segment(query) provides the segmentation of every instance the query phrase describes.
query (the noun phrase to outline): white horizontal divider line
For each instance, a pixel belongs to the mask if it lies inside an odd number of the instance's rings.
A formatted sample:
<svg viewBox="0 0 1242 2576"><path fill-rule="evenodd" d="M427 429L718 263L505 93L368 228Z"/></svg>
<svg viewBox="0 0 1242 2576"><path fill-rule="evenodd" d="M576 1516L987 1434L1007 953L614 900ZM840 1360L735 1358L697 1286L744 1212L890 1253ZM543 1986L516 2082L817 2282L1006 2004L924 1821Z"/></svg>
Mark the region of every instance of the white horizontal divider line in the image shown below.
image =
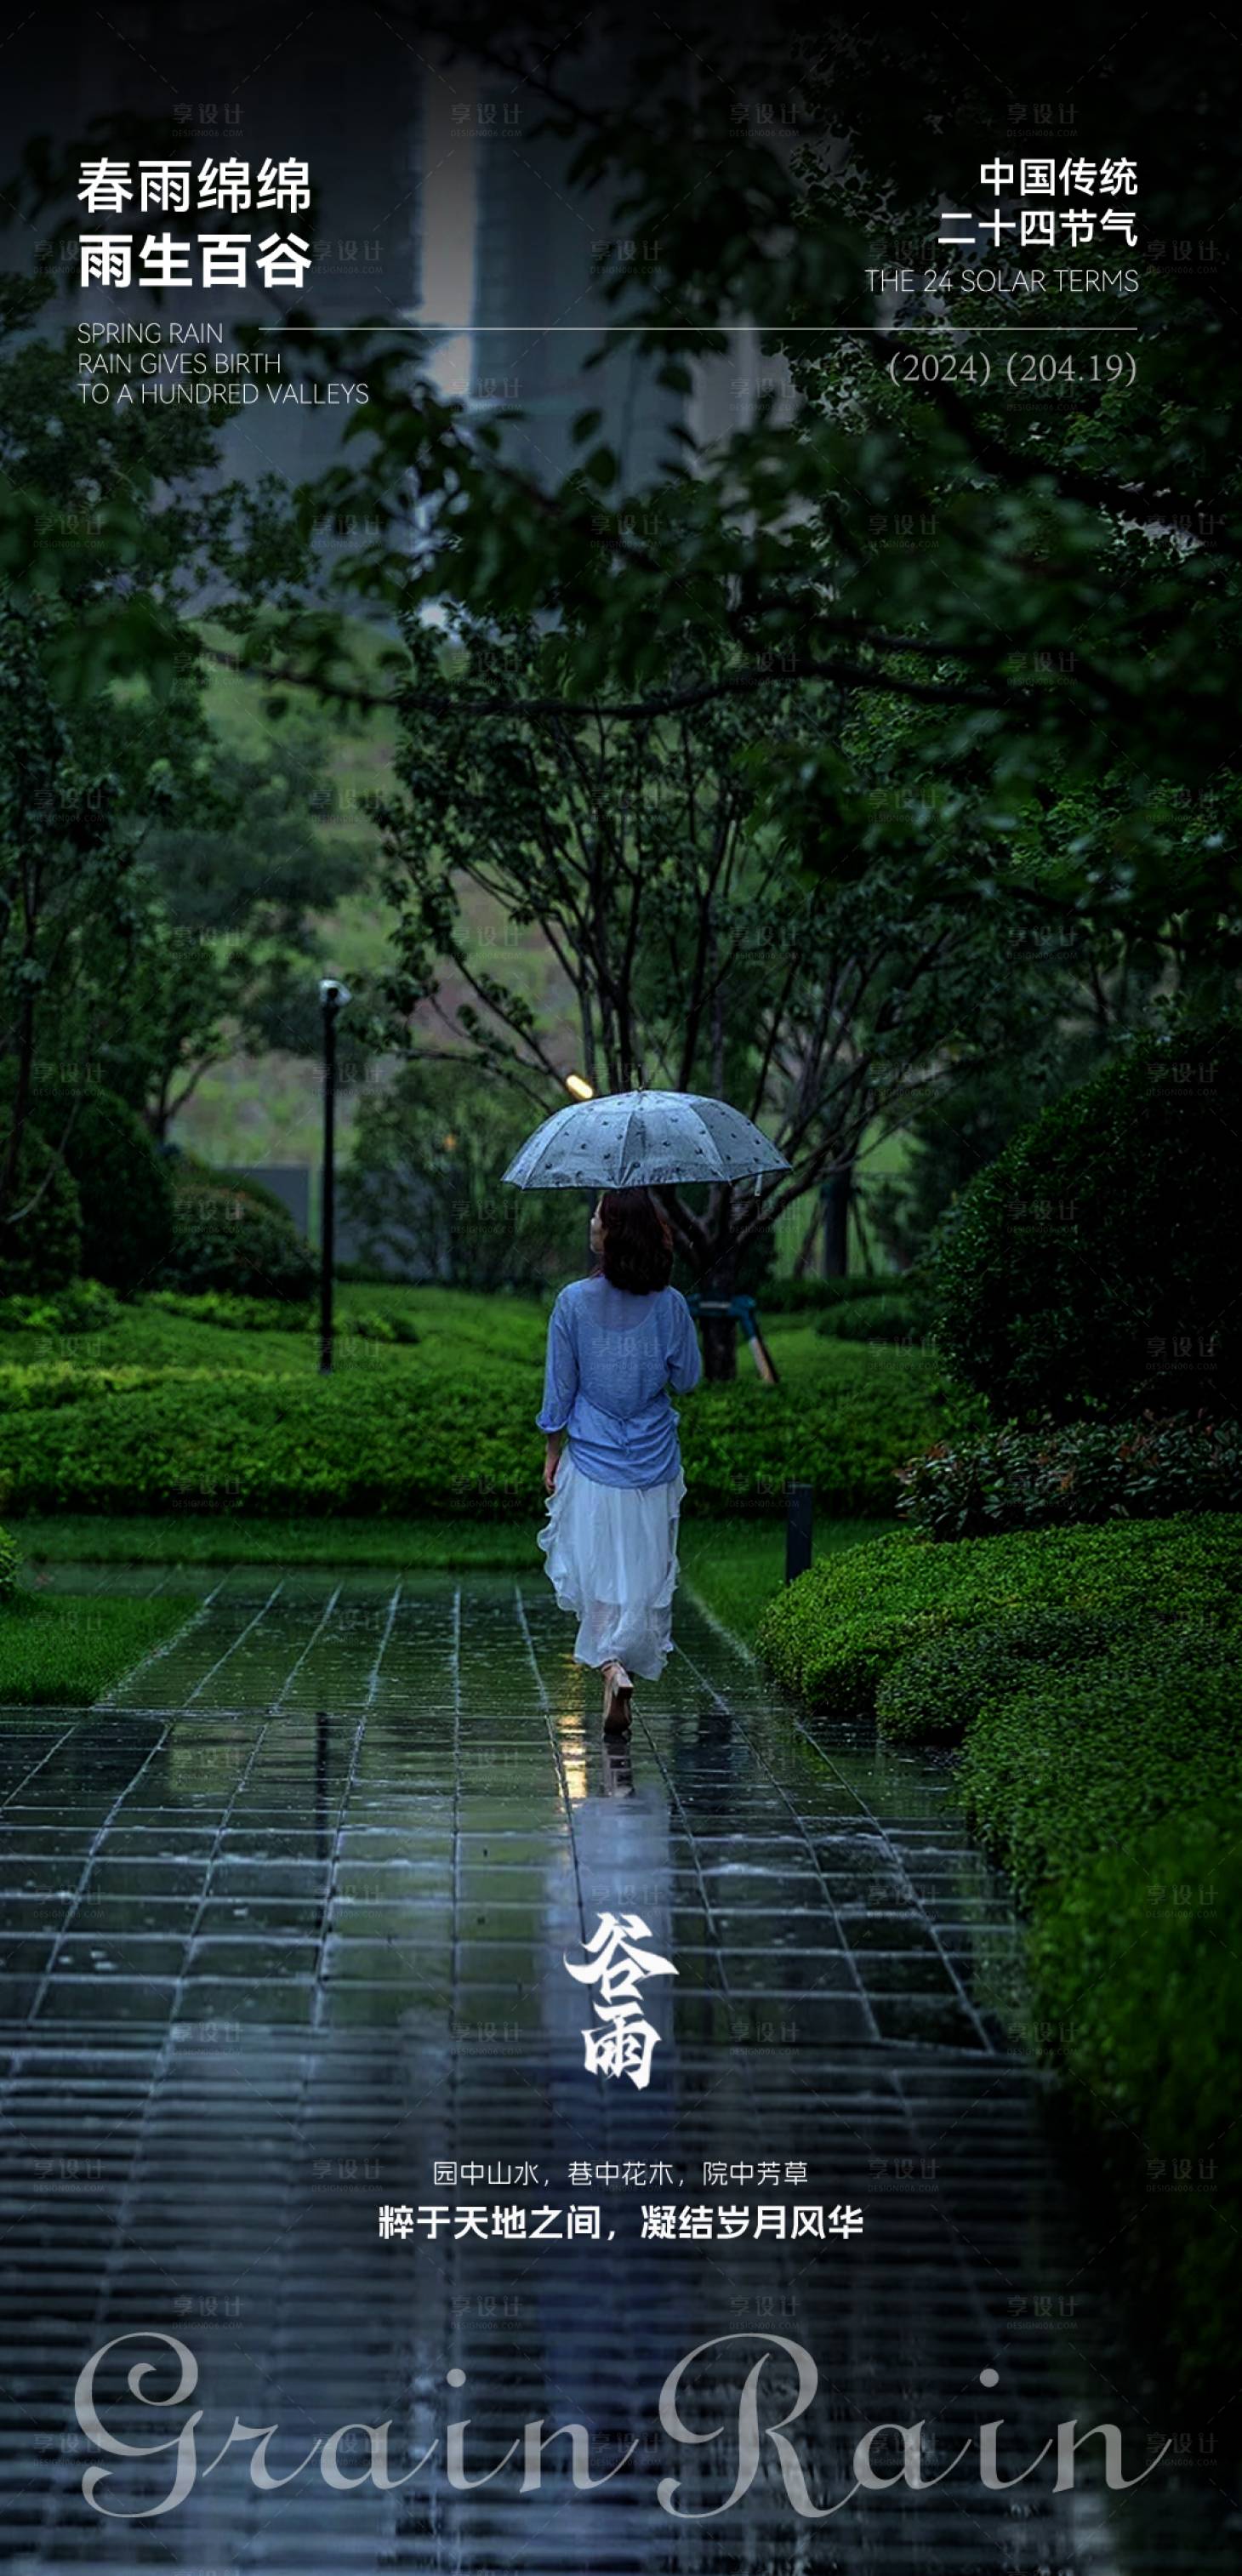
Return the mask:
<svg viewBox="0 0 1242 2576"><path fill-rule="evenodd" d="M715 325L661 324L641 322L613 325L586 323L578 325L509 322L490 324L429 322L401 325L382 323L258 326L261 336L288 334L339 336L348 333L477 336L492 334L520 336L583 335L595 337L639 332L723 336L744 330L786 336L894 336L900 333L939 333L972 332L977 336L996 336L1026 333L1036 336L1136 334L1141 326L1094 323L1076 326L1019 325L977 325L946 320L937 324L831 325L797 325L735 321Z"/></svg>

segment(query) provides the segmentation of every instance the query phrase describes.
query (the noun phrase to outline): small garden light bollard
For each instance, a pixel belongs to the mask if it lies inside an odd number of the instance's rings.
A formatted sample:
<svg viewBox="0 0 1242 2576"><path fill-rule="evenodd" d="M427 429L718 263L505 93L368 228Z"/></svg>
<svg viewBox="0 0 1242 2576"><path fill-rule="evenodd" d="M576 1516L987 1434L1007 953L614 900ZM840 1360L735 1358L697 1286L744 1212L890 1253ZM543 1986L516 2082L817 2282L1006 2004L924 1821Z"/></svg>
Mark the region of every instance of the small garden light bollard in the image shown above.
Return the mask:
<svg viewBox="0 0 1242 2576"><path fill-rule="evenodd" d="M333 1281L335 1238L335 1113L337 1070L336 1030L339 1012L351 999L349 988L337 979L324 978L319 987L323 1016L324 1077L323 1092L324 1109L321 1202L320 1373L330 1373L333 1365Z"/></svg>
<svg viewBox="0 0 1242 2576"><path fill-rule="evenodd" d="M785 1580L787 1585L809 1570L812 1562L813 1516L813 1486L808 1482L790 1482L787 1488L786 1554Z"/></svg>

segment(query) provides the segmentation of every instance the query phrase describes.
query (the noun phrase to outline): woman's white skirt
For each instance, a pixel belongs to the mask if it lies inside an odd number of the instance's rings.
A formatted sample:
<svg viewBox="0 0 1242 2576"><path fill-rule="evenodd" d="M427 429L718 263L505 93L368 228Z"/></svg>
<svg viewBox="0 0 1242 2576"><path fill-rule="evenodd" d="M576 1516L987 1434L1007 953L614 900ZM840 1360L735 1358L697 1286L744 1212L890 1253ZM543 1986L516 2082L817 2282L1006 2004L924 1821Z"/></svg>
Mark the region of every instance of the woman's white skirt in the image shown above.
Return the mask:
<svg viewBox="0 0 1242 2576"><path fill-rule="evenodd" d="M600 1484L579 1473L566 1450L561 1456L544 1529L537 1535L559 1608L580 1621L573 1649L578 1661L594 1668L616 1659L634 1676L657 1680L671 1648L672 1600L678 1577L677 1540L680 1504L686 1489L683 1473L660 1485L635 1489Z"/></svg>

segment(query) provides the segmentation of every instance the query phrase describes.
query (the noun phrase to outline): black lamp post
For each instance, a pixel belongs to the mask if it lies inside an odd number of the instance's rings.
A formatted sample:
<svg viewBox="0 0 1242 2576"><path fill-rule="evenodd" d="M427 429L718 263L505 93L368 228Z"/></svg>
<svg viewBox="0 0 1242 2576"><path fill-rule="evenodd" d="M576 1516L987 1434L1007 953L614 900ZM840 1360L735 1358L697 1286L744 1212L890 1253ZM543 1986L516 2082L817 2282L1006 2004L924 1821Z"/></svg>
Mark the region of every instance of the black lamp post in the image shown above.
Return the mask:
<svg viewBox="0 0 1242 2576"><path fill-rule="evenodd" d="M324 978L319 987L323 1015L324 1107L321 1206L320 1354L320 1373L330 1373L333 1365L333 1283L335 1244L335 1115L337 1072L337 1018L351 998L349 988L337 979Z"/></svg>

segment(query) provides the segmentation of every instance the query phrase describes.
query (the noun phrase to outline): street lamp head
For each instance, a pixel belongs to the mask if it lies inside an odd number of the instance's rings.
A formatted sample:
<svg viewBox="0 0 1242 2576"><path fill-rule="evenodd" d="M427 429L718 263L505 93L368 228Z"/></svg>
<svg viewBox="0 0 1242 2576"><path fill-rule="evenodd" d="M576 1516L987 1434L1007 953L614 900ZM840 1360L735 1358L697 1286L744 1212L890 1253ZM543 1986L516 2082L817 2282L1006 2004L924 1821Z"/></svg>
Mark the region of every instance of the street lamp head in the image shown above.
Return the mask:
<svg viewBox="0 0 1242 2576"><path fill-rule="evenodd" d="M571 1073L565 1077L564 1087L575 1100L584 1101L592 1099L595 1095L593 1086L579 1073Z"/></svg>
<svg viewBox="0 0 1242 2576"><path fill-rule="evenodd" d="M319 990L321 1004L326 1009L332 1008L339 1009L347 1005L352 998L350 988L338 979L330 978L320 979Z"/></svg>

